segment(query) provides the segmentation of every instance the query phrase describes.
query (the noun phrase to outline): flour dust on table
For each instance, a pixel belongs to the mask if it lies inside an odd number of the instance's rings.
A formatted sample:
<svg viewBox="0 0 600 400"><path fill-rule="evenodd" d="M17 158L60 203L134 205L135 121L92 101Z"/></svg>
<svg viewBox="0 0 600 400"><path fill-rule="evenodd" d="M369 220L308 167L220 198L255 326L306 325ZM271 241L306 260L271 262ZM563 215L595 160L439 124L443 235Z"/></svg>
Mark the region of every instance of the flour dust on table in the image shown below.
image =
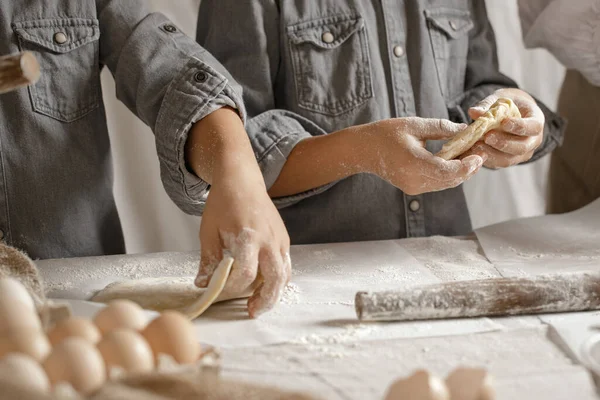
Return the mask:
<svg viewBox="0 0 600 400"><path fill-rule="evenodd" d="M504 327L486 318L478 318L465 321L426 321L408 324L402 323L386 324L386 329L372 329L367 333L365 328L356 328L362 334L348 335L347 325L358 324L354 307L354 297L358 290L390 290L443 281L439 270L425 266L410 253L414 248L404 240L388 241L347 243L299 246L292 246L293 274L290 284L284 291L281 302L272 310L255 319L248 318L247 300L224 301L213 305L195 323L197 335L202 342L222 348L242 347L278 344L304 339L314 341L340 340L340 335L347 337L349 346L356 341L446 335L491 331ZM70 260L44 260L37 263L45 279L53 285L70 281L70 288L53 289L50 297L88 300L112 282L127 280L149 283L156 278L154 290L166 290L170 293L187 292L190 300L202 291L193 287L193 280L198 268L199 254L195 253L171 253L100 257ZM461 261L454 264L448 264L462 279L468 275L477 278L477 273L467 273ZM454 251L476 253L476 247L459 247L468 240L453 240ZM475 254L459 256L455 254L449 257L440 255L440 262L479 256ZM141 282L129 282L132 287L139 286ZM450 273L448 280L454 280ZM426 250L431 256L432 250Z"/></svg>

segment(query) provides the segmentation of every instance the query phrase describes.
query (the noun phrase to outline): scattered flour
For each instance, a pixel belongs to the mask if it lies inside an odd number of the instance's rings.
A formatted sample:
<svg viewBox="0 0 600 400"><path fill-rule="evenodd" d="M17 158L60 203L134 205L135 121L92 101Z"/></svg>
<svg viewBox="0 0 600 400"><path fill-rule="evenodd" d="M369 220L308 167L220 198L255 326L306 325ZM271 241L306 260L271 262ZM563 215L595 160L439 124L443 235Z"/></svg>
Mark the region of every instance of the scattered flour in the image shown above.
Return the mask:
<svg viewBox="0 0 600 400"><path fill-rule="evenodd" d="M600 258L600 249L593 250L584 246L580 249L571 247L567 248L555 248L551 251L542 253L536 252L527 252L510 246L508 249L521 258L526 259L552 259L554 260L559 259L580 260L578 261L587 260L594 260ZM576 254L584 252L588 254Z"/></svg>
<svg viewBox="0 0 600 400"><path fill-rule="evenodd" d="M335 252L329 249L321 249L319 250L315 250L312 254L316 257L320 258L321 260L328 261L334 260L336 256Z"/></svg>
<svg viewBox="0 0 600 400"><path fill-rule="evenodd" d="M313 334L305 336L291 342L293 344L301 345L309 350L330 358L342 358L346 356L343 347L351 349L356 349L359 345L357 342L369 336L380 328L374 325L356 324L345 324L341 326L345 329L341 332L329 335L323 335ZM339 346L339 344L346 344L346 346Z"/></svg>
<svg viewBox="0 0 600 400"><path fill-rule="evenodd" d="M300 303L300 299L299 295L301 292L299 286L293 283L289 283L285 288L280 301L283 304L296 304Z"/></svg>
<svg viewBox="0 0 600 400"><path fill-rule="evenodd" d="M498 273L491 262L488 260L475 237L456 238L452 237L433 236L428 238L418 238L406 239L402 241L402 246L435 275L442 280L446 281L451 280L459 280L482 279L493 277L497 277Z"/></svg>
<svg viewBox="0 0 600 400"><path fill-rule="evenodd" d="M355 341L371 334L375 331L379 329L377 325L368 325L357 323L359 324L349 324L343 325L344 331L342 332L331 335L321 335L313 334L302 337L293 342L294 344L312 345L335 344Z"/></svg>
<svg viewBox="0 0 600 400"><path fill-rule="evenodd" d="M87 283L101 281L111 282L116 280L137 279L162 276L171 277L195 276L199 267L198 253L164 253L140 255L126 255L80 258L73 260L45 260L35 261L44 278L44 285L47 293L51 295L58 292L83 291L81 283Z"/></svg>

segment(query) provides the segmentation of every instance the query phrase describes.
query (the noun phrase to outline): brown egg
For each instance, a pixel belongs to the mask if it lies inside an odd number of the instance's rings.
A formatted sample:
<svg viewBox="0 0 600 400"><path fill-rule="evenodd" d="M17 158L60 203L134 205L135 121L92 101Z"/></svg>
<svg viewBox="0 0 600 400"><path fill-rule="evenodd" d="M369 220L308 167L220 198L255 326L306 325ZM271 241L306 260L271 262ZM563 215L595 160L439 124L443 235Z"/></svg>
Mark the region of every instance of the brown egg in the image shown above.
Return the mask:
<svg viewBox="0 0 600 400"><path fill-rule="evenodd" d="M16 279L9 277L4 278L0 279L0 304L11 303L15 301L20 301L28 306L29 309L33 311L37 311L36 310L33 299L26 288L21 282Z"/></svg>
<svg viewBox="0 0 600 400"><path fill-rule="evenodd" d="M136 331L124 329L118 329L110 332L98 343L97 347L101 354L107 367L107 372L112 367L121 367L127 372L140 373L152 371L154 367L154 358L152 350L144 338Z"/></svg>
<svg viewBox="0 0 600 400"><path fill-rule="evenodd" d="M56 346L43 364L44 369L52 385L62 382L70 383L74 389L83 394L87 394L99 388L106 381L106 372L104 362L100 353L93 345L84 339L79 337L68 337Z"/></svg>
<svg viewBox="0 0 600 400"><path fill-rule="evenodd" d="M94 322L102 334L103 335L115 329L122 328L140 331L147 325L147 319L142 308L134 302L127 300L115 300L108 303L108 305L97 313L94 319Z"/></svg>
<svg viewBox="0 0 600 400"><path fill-rule="evenodd" d="M0 336L3 336L17 334L26 330L32 330L36 331L41 330L41 323L39 317L35 311L31 309L30 305L17 299L15 301L0 303Z"/></svg>
<svg viewBox="0 0 600 400"><path fill-rule="evenodd" d="M186 364L196 362L200 354L201 348L196 336L194 325L184 316L180 313L173 311L166 311L149 323L142 333L152 349L155 357L162 353L173 357L175 361L181 364Z"/></svg>
<svg viewBox="0 0 600 400"><path fill-rule="evenodd" d="M8 353L24 353L39 362L45 359L50 352L51 348L50 344L44 332L33 330L25 330L25 331L12 335L0 337L0 358Z"/></svg>
<svg viewBox="0 0 600 400"><path fill-rule="evenodd" d="M83 338L93 344L96 344L101 338L101 334L98 328L90 320L79 317L71 317L60 321L49 331L48 336L50 343L54 346L66 338L75 336Z"/></svg>
<svg viewBox="0 0 600 400"><path fill-rule="evenodd" d="M14 384L25 387L37 392L45 393L49 392L50 388L49 380L42 366L34 359L22 353L9 353L0 359L0 375L7 378Z"/></svg>

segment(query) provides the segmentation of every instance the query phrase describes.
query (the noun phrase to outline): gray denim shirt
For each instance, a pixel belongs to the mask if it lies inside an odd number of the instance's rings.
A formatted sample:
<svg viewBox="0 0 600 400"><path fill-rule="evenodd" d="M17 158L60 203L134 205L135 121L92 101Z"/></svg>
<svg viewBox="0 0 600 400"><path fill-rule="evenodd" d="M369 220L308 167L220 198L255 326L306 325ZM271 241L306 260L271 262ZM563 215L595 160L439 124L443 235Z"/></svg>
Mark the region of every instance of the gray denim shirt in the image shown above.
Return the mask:
<svg viewBox="0 0 600 400"><path fill-rule="evenodd" d="M247 129L268 186L274 183L294 146L304 138L326 134L349 126L394 117L413 116L446 118L467 123L468 107L502 87L516 87L515 83L499 72L494 34L482 0L201 0L197 36L198 42L218 58L243 88L243 96L250 120ZM410 197L374 175L360 174L319 189L286 198L276 199L294 244L305 243L374 240L433 235L461 235L471 231L469 215L462 188ZM553 150L562 134L562 120L543 106L547 120L544 143L534 156L534 160ZM431 142L427 147L434 152L440 149L441 142Z"/></svg>
<svg viewBox="0 0 600 400"><path fill-rule="evenodd" d="M241 98L229 85L223 67L192 39L187 37L161 14L148 14L142 0L68 0L56 1L34 0L0 1L0 55L26 50L33 52L41 65L42 77L35 85L0 96L0 235L4 241L26 251L34 258L89 256L124 252L124 242L112 192L113 184L110 145L100 85L100 71L106 65L115 77L117 97L154 131L164 184L169 194L180 206L200 212L207 185L185 168L183 149L189 128L192 123L225 104L237 107L243 113Z"/></svg>

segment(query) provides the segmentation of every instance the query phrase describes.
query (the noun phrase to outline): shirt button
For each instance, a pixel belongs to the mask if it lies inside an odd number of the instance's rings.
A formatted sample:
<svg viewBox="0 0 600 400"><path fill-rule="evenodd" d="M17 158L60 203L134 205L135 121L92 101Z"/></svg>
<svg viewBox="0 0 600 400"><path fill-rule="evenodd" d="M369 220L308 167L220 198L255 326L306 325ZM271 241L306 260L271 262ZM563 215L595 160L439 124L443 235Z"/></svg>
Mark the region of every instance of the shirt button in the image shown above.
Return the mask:
<svg viewBox="0 0 600 400"><path fill-rule="evenodd" d="M409 207L411 211L416 212L420 209L420 202L417 200L413 200L409 203Z"/></svg>
<svg viewBox="0 0 600 400"><path fill-rule="evenodd" d="M164 26L165 31L170 32L168 33L173 33L177 31L177 28L175 26L168 24Z"/></svg>
<svg viewBox="0 0 600 400"><path fill-rule="evenodd" d="M399 46L395 46L393 50L395 56L398 57L402 57L404 55L404 51L403 47L398 45Z"/></svg>
<svg viewBox="0 0 600 400"><path fill-rule="evenodd" d="M5 236L4 231L2 230L0 230L0 240L3 240Z"/></svg>
<svg viewBox="0 0 600 400"><path fill-rule="evenodd" d="M456 21L452 20L449 23L451 28L454 30L457 30L458 28L458 23Z"/></svg>
<svg viewBox="0 0 600 400"><path fill-rule="evenodd" d="M194 76L194 80L197 82L202 83L206 81L207 79L207 74L203 72L197 72Z"/></svg>
<svg viewBox="0 0 600 400"><path fill-rule="evenodd" d="M325 32L324 34L323 32L322 38L323 42L328 43L328 44L333 42L335 39L334 35L330 32Z"/></svg>
<svg viewBox="0 0 600 400"><path fill-rule="evenodd" d="M55 33L53 38L55 42L56 43L60 45L65 44L68 40L67 36L62 32L59 32Z"/></svg>

